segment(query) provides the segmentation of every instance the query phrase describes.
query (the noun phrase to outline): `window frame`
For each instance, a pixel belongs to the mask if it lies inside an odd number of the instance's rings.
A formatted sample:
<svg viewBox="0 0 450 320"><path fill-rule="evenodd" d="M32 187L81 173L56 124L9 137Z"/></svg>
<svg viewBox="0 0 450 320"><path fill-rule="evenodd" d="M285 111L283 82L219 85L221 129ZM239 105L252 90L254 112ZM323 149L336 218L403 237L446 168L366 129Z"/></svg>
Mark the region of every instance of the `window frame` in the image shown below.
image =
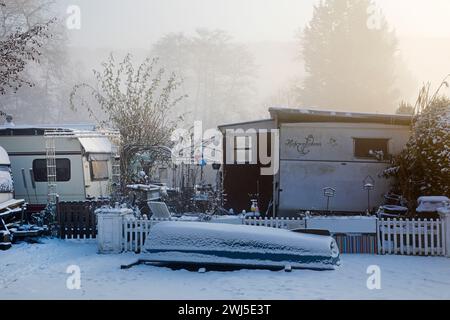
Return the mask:
<svg viewBox="0 0 450 320"><path fill-rule="evenodd" d="M232 138L234 138L234 151L233 149L234 155L234 160L236 164L251 164L255 160L253 159L252 158L252 148L253 144L252 137L251 135L236 135ZM245 157L245 161L242 161L242 159L238 159L238 155L239 153L243 153ZM239 139L243 139L244 145L240 145L241 140Z"/></svg>
<svg viewBox="0 0 450 320"><path fill-rule="evenodd" d="M72 176L71 173L72 166L71 161L69 158L57 158L55 159L56 169L56 182L67 182L71 181ZM47 165L47 159L44 159L40 158L38 159L33 159L32 164L33 175L35 182L48 182ZM60 163L63 161L68 163L68 171L67 169L68 175L63 179L59 179L61 176L58 177L58 162ZM36 163L38 162L43 162L45 165L45 179L40 178L42 177L37 176Z"/></svg>
<svg viewBox="0 0 450 320"><path fill-rule="evenodd" d="M380 141L384 141L385 143L385 150L381 150L384 152L385 151L383 158L383 159L379 161L385 161L389 158L390 150L389 141L390 143L391 138L371 138L353 137L353 154L354 158L359 159L369 159L376 160L376 157L369 154L365 155L361 155L357 154L357 141L365 140Z"/></svg>
<svg viewBox="0 0 450 320"><path fill-rule="evenodd" d="M90 174L91 181L106 181L110 180L109 173L109 171L108 160L89 160ZM94 173L94 169L92 163L95 162L102 162L106 163L106 177L98 178L95 177Z"/></svg>

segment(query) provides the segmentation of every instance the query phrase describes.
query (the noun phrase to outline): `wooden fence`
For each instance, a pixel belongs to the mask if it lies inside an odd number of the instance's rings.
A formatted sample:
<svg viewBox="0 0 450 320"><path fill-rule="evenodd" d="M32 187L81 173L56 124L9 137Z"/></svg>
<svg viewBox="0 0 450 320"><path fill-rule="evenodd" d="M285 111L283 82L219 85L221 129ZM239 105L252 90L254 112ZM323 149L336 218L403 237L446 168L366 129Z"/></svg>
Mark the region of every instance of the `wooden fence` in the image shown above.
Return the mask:
<svg viewBox="0 0 450 320"><path fill-rule="evenodd" d="M80 239L95 238L97 234L97 225L95 213L95 210L108 202L103 201L80 201L78 202L58 202L57 206L57 210L58 236L63 239Z"/></svg>
<svg viewBox="0 0 450 320"><path fill-rule="evenodd" d="M380 219L378 222L378 254L421 255L426 255L437 256L445 254L445 242L443 228L443 221L439 220L415 219L406 220L402 219Z"/></svg>

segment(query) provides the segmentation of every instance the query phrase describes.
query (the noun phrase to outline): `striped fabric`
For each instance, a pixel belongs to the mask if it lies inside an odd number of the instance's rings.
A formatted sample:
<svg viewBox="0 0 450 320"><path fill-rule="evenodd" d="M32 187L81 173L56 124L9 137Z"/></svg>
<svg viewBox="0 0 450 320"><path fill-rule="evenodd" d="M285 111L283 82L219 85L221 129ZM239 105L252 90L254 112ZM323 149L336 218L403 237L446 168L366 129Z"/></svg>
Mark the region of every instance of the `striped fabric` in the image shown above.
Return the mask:
<svg viewBox="0 0 450 320"><path fill-rule="evenodd" d="M333 235L338 245L341 253L354 254L377 254L377 238L376 234L335 234Z"/></svg>

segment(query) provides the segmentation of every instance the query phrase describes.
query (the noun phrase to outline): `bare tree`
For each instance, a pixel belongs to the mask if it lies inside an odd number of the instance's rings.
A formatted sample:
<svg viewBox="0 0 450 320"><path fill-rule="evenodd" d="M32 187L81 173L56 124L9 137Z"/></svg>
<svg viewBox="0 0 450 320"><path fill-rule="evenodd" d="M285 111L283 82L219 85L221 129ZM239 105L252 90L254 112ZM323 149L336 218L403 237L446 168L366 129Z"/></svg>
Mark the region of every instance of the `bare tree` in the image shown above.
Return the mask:
<svg viewBox="0 0 450 320"><path fill-rule="evenodd" d="M73 85L78 81L74 80L77 68L73 68L67 44L68 40L67 32L59 5L55 0L17 0L8 2L6 6L0 7L0 39L4 40L11 34L15 32L27 33L37 26L48 24L46 34L50 36L40 38L39 57L39 63L27 63L21 73L21 78L27 80L28 84L33 83L32 87L27 86L22 90L9 90L2 98L2 107L20 121L43 122L55 121L62 122L68 114L72 119L77 115L70 110L67 100Z"/></svg>
<svg viewBox="0 0 450 320"><path fill-rule="evenodd" d="M15 92L21 87L25 85L31 86L34 84L23 76L23 72L28 62L33 61L38 62L41 55L41 50L44 40L49 38L48 29L53 20L43 23L37 23L31 26L24 31L20 28L14 28L7 23L13 17L3 14L0 31L1 36L0 45L0 94L4 95L7 91L7 89L11 89ZM0 3L0 7L4 13L5 3Z"/></svg>
<svg viewBox="0 0 450 320"><path fill-rule="evenodd" d="M174 108L185 96L175 94L182 82L174 73L166 75L164 68L158 66L158 59L147 59L135 68L132 62L132 57L129 53L122 61L116 62L112 54L104 64L103 62L101 71L94 70L95 85L84 83L75 86L70 96L70 103L73 109L77 110L81 107L88 111L90 116L96 120L101 126L114 128L120 131L122 141L121 164L125 181L129 181L133 173L128 169L133 156L128 150L134 145L156 146L169 145L170 137L178 122L178 118L173 116ZM104 114L103 119L100 114Z"/></svg>

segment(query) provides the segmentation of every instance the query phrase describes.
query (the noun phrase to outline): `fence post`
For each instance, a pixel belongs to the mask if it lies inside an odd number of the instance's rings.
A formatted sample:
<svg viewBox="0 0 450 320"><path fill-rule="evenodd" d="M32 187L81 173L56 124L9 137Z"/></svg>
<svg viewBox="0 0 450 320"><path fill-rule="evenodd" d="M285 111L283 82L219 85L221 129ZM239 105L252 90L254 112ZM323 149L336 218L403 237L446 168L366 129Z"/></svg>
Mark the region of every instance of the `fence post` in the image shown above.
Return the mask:
<svg viewBox="0 0 450 320"><path fill-rule="evenodd" d="M450 258L450 207L446 205L446 207L437 209L440 216L442 223L442 237L443 253L446 257Z"/></svg>
<svg viewBox="0 0 450 320"><path fill-rule="evenodd" d="M132 209L121 208L117 208L103 207L95 211L98 218L98 226L97 224L98 232L97 239L98 249L99 253L120 253L122 250L123 220L124 216L132 213Z"/></svg>
<svg viewBox="0 0 450 320"><path fill-rule="evenodd" d="M376 221L376 228L377 246L377 254L381 254L381 237L380 224L380 220L377 216Z"/></svg>

